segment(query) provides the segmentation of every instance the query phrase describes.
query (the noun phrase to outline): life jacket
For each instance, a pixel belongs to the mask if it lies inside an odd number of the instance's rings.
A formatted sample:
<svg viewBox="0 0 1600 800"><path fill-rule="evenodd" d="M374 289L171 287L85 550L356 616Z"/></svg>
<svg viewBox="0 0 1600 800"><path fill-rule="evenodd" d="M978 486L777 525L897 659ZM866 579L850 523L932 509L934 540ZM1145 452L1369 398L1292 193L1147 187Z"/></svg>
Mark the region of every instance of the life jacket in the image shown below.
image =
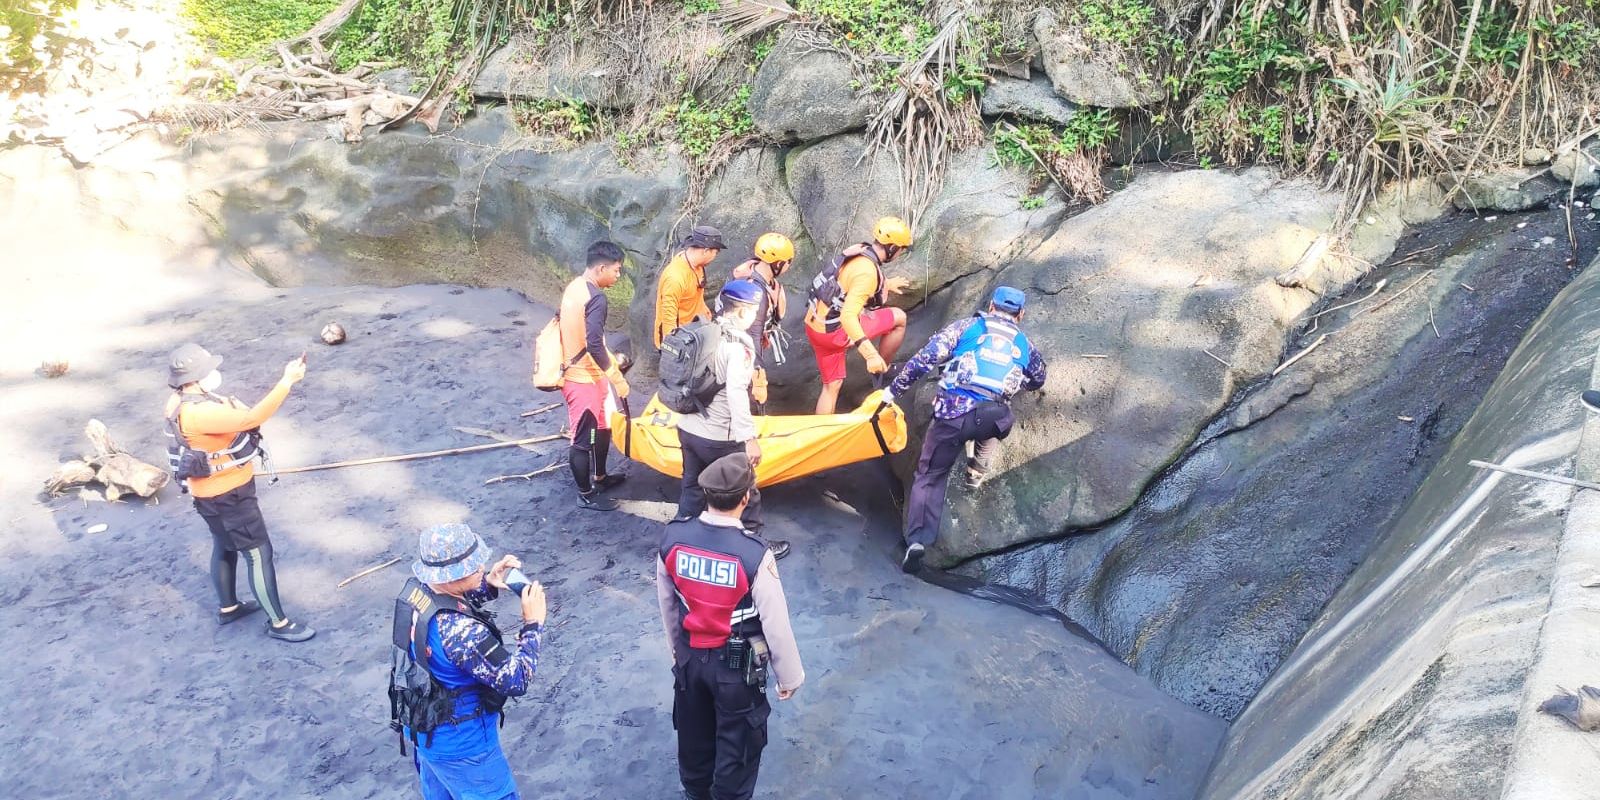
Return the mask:
<svg viewBox="0 0 1600 800"><path fill-rule="evenodd" d="M764 290L764 300L748 333L756 344L759 352L772 351L774 363L780 365L786 362L787 334L780 328L786 312L784 289L776 279L769 282L755 267L755 261L750 263L750 279Z"/></svg>
<svg viewBox="0 0 1600 800"><path fill-rule="evenodd" d="M391 728L400 734L403 755L408 732L413 746L423 737L426 746L431 746L434 731L442 726L453 725L502 711L508 697L486 685L479 684L453 689L442 684L433 674L429 665L429 634L434 618L441 613L454 613L466 615L486 626L497 644L502 642L502 635L488 613L460 599L435 592L415 578L410 578L396 601L392 638L393 648L390 683L388 693L391 709ZM457 716L458 699L470 692L478 693L478 705L473 713Z"/></svg>
<svg viewBox="0 0 1600 800"><path fill-rule="evenodd" d="M207 392L202 394L179 393L179 402L166 417L165 430L168 441L168 462L182 493L188 493L187 479L198 477L202 478L246 464L258 457L267 458L260 427L238 433L228 446L216 452L210 452L192 447L182 432L180 420L182 409L187 404L204 402L227 403L225 399Z"/></svg>
<svg viewBox="0 0 1600 800"><path fill-rule="evenodd" d="M995 314L983 313L962 334L944 368L940 385L942 391L963 394L981 401L1005 400L1020 390L1026 377L1026 367L1032 356L1031 342L1012 321Z"/></svg>
<svg viewBox="0 0 1600 800"><path fill-rule="evenodd" d="M762 632L759 614L754 605L751 587L767 550L765 543L744 533L740 528L715 526L696 518L667 524L659 552L667 573L685 610L682 626L688 637L689 647L702 649L723 647L732 632L748 637Z"/></svg>
<svg viewBox="0 0 1600 800"><path fill-rule="evenodd" d="M845 294L839 280L839 275L844 265L856 256L864 256L872 262L876 269L877 288L865 307L871 310L882 306L888 301L881 261L871 243L862 242L843 251L832 258L827 265L813 280L810 292L813 301L824 305L827 311L823 320L826 333L836 330L840 327L840 316L844 304Z"/></svg>

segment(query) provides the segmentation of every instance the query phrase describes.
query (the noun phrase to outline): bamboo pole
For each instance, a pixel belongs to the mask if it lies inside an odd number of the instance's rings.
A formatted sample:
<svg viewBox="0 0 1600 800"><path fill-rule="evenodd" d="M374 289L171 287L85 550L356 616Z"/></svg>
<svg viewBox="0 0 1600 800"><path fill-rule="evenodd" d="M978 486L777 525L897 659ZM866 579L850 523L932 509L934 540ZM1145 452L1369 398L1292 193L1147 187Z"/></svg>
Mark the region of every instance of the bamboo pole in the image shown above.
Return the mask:
<svg viewBox="0 0 1600 800"><path fill-rule="evenodd" d="M318 465L295 467L273 471L274 476L373 464L399 462L462 454L551 441L566 438L560 434L554 434L515 440L426 452L351 460Z"/></svg>
<svg viewBox="0 0 1600 800"><path fill-rule="evenodd" d="M1600 483L1588 482L1562 476L1520 469L1478 460L1471 460L1468 464L1477 468L1490 470L1587 489L1600 490Z"/></svg>
<svg viewBox="0 0 1600 800"><path fill-rule="evenodd" d="M395 557L385 562L365 569L339 582L336 588L342 588L356 580L396 564L403 560L403 557Z"/></svg>

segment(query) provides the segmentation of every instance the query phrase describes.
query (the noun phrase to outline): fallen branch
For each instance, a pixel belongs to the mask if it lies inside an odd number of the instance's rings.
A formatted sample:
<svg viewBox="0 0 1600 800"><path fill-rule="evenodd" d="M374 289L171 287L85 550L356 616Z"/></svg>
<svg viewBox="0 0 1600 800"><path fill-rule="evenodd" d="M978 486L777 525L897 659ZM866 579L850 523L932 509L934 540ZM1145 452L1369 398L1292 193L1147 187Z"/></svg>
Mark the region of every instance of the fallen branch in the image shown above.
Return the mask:
<svg viewBox="0 0 1600 800"><path fill-rule="evenodd" d="M564 404L558 403L553 403L542 407L528 411L523 412L518 416L525 418L540 415L560 407Z"/></svg>
<svg viewBox="0 0 1600 800"><path fill-rule="evenodd" d="M1351 320L1363 314L1372 312L1394 301L1421 282L1426 279L1430 275L1424 274L1398 292L1382 301L1361 310L1352 315Z"/></svg>
<svg viewBox="0 0 1600 800"><path fill-rule="evenodd" d="M341 581L337 584L336 588L342 588L356 580L384 569L402 561L404 557L396 557L388 561L365 569Z"/></svg>
<svg viewBox="0 0 1600 800"><path fill-rule="evenodd" d="M1436 339L1443 339L1435 322L1433 308L1430 300L1428 304L1429 319L1430 325L1435 333Z"/></svg>
<svg viewBox="0 0 1600 800"><path fill-rule="evenodd" d="M557 462L527 473L519 474L498 476L484 481L485 486L501 482L505 482L518 479L529 480L535 477L555 471L561 468L564 464L561 462Z"/></svg>
<svg viewBox="0 0 1600 800"><path fill-rule="evenodd" d="M1203 352L1215 360L1227 367L1232 368L1232 364L1213 353L1208 349L1204 349Z"/></svg>
<svg viewBox="0 0 1600 800"><path fill-rule="evenodd" d="M1526 470L1478 460L1470 460L1469 465L1476 468L1490 470L1541 480L1593 490L1600 490L1600 484L1579 480L1557 475Z"/></svg>
<svg viewBox="0 0 1600 800"><path fill-rule="evenodd" d="M344 461L310 466L294 467L274 471L275 476L381 463L401 462L470 453L556 440L564 437L559 434L555 434L516 440L442 450Z"/></svg>
<svg viewBox="0 0 1600 800"><path fill-rule="evenodd" d="M1300 360L1317 348L1326 341L1330 334L1324 333L1315 341L1309 346L1293 356L1273 370L1270 376L1276 376L1293 364Z"/></svg>
<svg viewBox="0 0 1600 800"><path fill-rule="evenodd" d="M1380 279L1369 294L1359 299L1329 308L1317 313L1309 319L1313 321L1326 314L1354 305L1367 301L1380 292L1387 285L1387 279Z"/></svg>
<svg viewBox="0 0 1600 800"><path fill-rule="evenodd" d="M454 430L471 435L493 439L500 442L510 442L514 441L514 437L491 430L485 429L456 426ZM540 449L525 445L524 449L537 454L542 452Z"/></svg>

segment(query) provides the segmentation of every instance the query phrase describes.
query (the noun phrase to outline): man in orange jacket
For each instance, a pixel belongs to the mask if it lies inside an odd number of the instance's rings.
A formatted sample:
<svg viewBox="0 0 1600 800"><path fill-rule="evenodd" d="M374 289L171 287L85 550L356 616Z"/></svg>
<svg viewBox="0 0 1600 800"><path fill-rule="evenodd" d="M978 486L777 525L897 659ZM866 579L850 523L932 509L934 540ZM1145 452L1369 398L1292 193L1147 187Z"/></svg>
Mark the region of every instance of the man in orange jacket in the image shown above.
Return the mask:
<svg viewBox="0 0 1600 800"><path fill-rule="evenodd" d="M568 410L571 441L568 460L579 492L578 505L582 509L604 511L616 509L615 503L600 494L625 480L622 474L607 474L606 464L611 445L611 432L605 404L610 389L620 401L628 396L628 387L616 358L605 345L603 334L609 306L604 290L615 284L621 276L623 250L611 241L597 241L587 251L585 272L570 282L563 293L558 315L564 368L562 394Z"/></svg>
<svg viewBox="0 0 1600 800"><path fill-rule="evenodd" d="M681 250L675 254L661 273L658 282L652 338L654 347L659 350L665 337L677 328L697 319L710 320L713 316L704 299L705 269L725 246L720 230L709 226L695 226L683 240Z"/></svg>
<svg viewBox="0 0 1600 800"><path fill-rule="evenodd" d="M305 376L304 356L289 362L276 386L257 404L248 407L235 398L216 395L222 379L217 369L223 360L193 343L181 346L171 354L168 383L175 391L165 409L169 456L177 478L194 497L195 507L213 536L211 576L219 601L218 621L224 625L265 609L269 637L297 643L314 637L314 629L288 618L279 599L271 543L257 502L253 462L263 454L259 427L277 411L293 385ZM242 553L245 559L255 603L238 600L235 586L238 557Z"/></svg>
<svg viewBox="0 0 1600 800"><path fill-rule="evenodd" d="M832 260L813 280L810 305L805 322L808 339L812 345L823 384L815 409L818 415L834 413L838 395L846 374L846 351L855 347L866 362L869 374L884 375L905 335L906 317L903 310L885 306L889 294L902 294L910 283L904 277L884 278L883 267L912 245L912 233L899 217L883 217L875 224L873 241L850 246Z"/></svg>

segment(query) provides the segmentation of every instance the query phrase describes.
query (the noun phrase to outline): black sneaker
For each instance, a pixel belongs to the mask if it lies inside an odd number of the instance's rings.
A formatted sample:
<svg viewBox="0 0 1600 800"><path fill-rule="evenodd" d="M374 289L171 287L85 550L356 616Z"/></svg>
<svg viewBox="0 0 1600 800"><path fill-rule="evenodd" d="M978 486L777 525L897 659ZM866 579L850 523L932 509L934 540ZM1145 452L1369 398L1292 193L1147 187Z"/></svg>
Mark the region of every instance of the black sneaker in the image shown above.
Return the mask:
<svg viewBox="0 0 1600 800"><path fill-rule="evenodd" d="M781 559L788 555L791 549L790 543L786 540L781 540L774 539L767 540L768 548L773 555L774 559Z"/></svg>
<svg viewBox="0 0 1600 800"><path fill-rule="evenodd" d="M314 629L297 622L290 622L282 626L274 626L269 622L266 626L266 632L270 637L290 642L301 642L311 639L316 633Z"/></svg>
<svg viewBox="0 0 1600 800"><path fill-rule="evenodd" d="M619 473L611 473L595 478L593 482L596 491L605 491L624 483L626 479L626 475Z"/></svg>
<svg viewBox="0 0 1600 800"><path fill-rule="evenodd" d="M227 624L249 616L262 610L258 603L251 601L243 601L230 611L218 611L218 618L219 624Z"/></svg>
<svg viewBox="0 0 1600 800"><path fill-rule="evenodd" d="M1589 411L1595 413L1600 413L1600 390L1590 389L1581 393L1580 400L1583 406Z"/></svg>
<svg viewBox="0 0 1600 800"><path fill-rule="evenodd" d="M924 554L925 547L919 543L912 543L907 546L902 559L902 571L908 574L913 574L920 570Z"/></svg>
<svg viewBox="0 0 1600 800"><path fill-rule="evenodd" d="M600 511L611 511L617 509L616 501L600 496L598 489L587 493L580 492L578 496L578 507L585 510Z"/></svg>

